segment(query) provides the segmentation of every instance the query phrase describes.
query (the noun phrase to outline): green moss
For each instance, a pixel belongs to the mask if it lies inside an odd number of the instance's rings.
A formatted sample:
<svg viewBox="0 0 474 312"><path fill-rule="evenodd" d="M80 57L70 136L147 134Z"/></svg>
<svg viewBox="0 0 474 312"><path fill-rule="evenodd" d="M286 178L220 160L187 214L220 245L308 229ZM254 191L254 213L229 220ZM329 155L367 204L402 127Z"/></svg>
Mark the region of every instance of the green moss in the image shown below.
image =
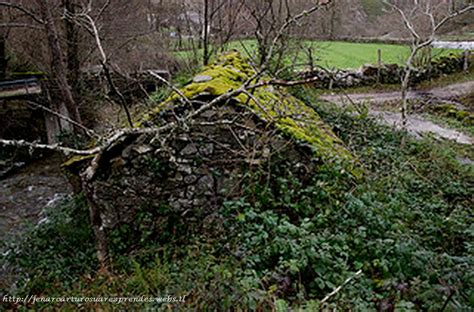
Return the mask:
<svg viewBox="0 0 474 312"><path fill-rule="evenodd" d="M455 119L462 122L468 126L473 124L474 116L474 114L467 111L458 109L455 105L451 104L447 104L445 105L440 105L435 107L434 110L439 115Z"/></svg>
<svg viewBox="0 0 474 312"><path fill-rule="evenodd" d="M358 178L363 174L353 155L344 147L343 143L322 120L318 114L304 103L290 94L284 89L271 86L263 86L252 91L253 98L243 93L233 98L234 102L251 110L263 120L272 123L284 133L296 140L310 145L314 151L316 157L329 162L342 162L345 169ZM193 82L181 89L182 93L189 99L193 99L203 95L211 95L216 97L237 89L245 82L253 78L255 71L237 51L233 51L219 57L215 63L205 67L198 76L208 78L201 82ZM174 94L146 115L137 126L143 125L145 121L156 122L156 117L161 111L178 102L180 95Z"/></svg>
<svg viewBox="0 0 474 312"><path fill-rule="evenodd" d="M84 161L89 160L95 157L95 155L78 155L70 158L61 165L62 168L66 168L65 169L74 167L83 163Z"/></svg>
<svg viewBox="0 0 474 312"><path fill-rule="evenodd" d="M468 117L469 117L470 114L468 112L464 111L460 111L456 112L456 118L460 120L462 120Z"/></svg>
<svg viewBox="0 0 474 312"><path fill-rule="evenodd" d="M27 72L12 72L11 75L15 77L33 76L47 76L47 74L46 72L36 71L29 71Z"/></svg>

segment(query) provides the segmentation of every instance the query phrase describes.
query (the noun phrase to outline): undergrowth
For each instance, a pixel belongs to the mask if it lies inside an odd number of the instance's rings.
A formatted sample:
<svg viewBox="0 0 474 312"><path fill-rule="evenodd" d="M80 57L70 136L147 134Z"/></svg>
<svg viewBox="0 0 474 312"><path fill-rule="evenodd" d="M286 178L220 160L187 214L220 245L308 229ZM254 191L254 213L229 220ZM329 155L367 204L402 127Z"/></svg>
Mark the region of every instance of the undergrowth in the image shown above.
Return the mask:
<svg viewBox="0 0 474 312"><path fill-rule="evenodd" d="M328 106L314 105L315 109L334 129L365 168L365 180L357 185L344 184L338 168L320 168L309 183L303 183L276 162L272 171L272 184L251 183L258 175L249 180L246 195L239 200L226 202L202 231L193 236L182 237L178 231L163 234L167 238L156 242L146 240L139 250L129 253L115 252L114 276L106 277L97 274L93 254L93 241L83 203L63 205L58 214L52 214L50 221L39 226L25 236L25 240L13 248L17 256L10 260L21 269L21 283L15 294L102 296L187 296L185 305L132 304L110 306L106 309L168 308L180 310L270 310L285 311L289 309L310 311L335 309L360 311L383 310L467 311L474 306L474 257L472 214L474 186L474 167L458 163L457 145L428 138L417 141L400 132L376 124L370 117L352 115ZM354 279L323 303L322 299L349 278ZM314 97L305 90L294 90L308 103L314 103ZM464 148L463 153L474 158L473 148ZM358 270L362 270L361 276L355 276ZM113 239L127 239L119 235Z"/></svg>
<svg viewBox="0 0 474 312"><path fill-rule="evenodd" d="M66 289L73 286L80 278L84 274L90 273L96 269L96 263L93 232L90 225L88 209L85 200L81 195L73 199L68 199L56 206L47 208L38 224L34 225L29 225L29 229L18 239L2 242L1 247L5 251L0 259L0 264L4 269L9 268L12 274L17 275L17 282L9 289L0 289L0 294L42 294L55 289Z"/></svg>

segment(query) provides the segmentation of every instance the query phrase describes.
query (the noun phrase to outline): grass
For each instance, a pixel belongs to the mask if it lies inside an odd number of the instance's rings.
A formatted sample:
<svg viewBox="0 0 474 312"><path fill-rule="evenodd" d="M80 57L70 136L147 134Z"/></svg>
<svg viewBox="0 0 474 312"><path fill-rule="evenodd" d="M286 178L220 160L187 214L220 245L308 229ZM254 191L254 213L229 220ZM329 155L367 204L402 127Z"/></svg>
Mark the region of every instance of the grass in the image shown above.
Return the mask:
<svg viewBox="0 0 474 312"><path fill-rule="evenodd" d="M331 69L337 68L342 69L356 69L366 64L376 64L378 56L377 51L381 49L383 62L389 64L395 63L402 64L409 54L409 49L407 46L391 44L367 43L358 43L331 41L303 41L299 43L292 43L290 47L288 55L285 60L286 65L290 65L295 58L297 64L307 64L308 57L304 51L310 49L315 57L316 64ZM253 60L257 54L257 44L256 40L231 41L224 49L236 49ZM458 51L456 50L450 50L434 49L434 58ZM175 54L180 58L192 58L193 51L180 51Z"/></svg>

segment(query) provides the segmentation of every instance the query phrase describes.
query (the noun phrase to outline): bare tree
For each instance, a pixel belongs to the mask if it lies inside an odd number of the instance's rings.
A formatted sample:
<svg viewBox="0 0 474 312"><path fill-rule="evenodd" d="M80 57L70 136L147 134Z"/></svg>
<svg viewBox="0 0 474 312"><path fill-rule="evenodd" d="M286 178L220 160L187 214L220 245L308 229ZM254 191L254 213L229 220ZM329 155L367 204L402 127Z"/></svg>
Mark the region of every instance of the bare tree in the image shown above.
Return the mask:
<svg viewBox="0 0 474 312"><path fill-rule="evenodd" d="M73 95L71 86L68 80L68 70L65 61L65 54L62 46L60 42L60 37L58 29L53 16L52 9L54 5L48 0L35 0L36 8L27 8L20 4L8 2L0 2L0 6L6 7L20 12L34 23L39 25L46 35L50 56L51 66L51 71L52 75L55 80L59 90L61 99L61 105L65 105L65 109L59 108L58 110L68 115L70 119L81 124L81 119L77 105ZM74 126L72 127L81 133L82 130Z"/></svg>
<svg viewBox="0 0 474 312"><path fill-rule="evenodd" d="M238 19L243 7L243 3L236 0L203 0L202 27L203 59L203 64L207 66L214 51L212 47L214 42L213 37L219 37L219 45L223 46L230 41L235 32Z"/></svg>
<svg viewBox="0 0 474 312"><path fill-rule="evenodd" d="M77 25L67 18L64 18L66 37L66 48L67 46L66 54L68 74L69 81L72 86L77 86L79 81L80 69L80 60L79 31ZM78 0L62 0L62 4L64 11L74 15L78 6L76 2ZM75 87L72 91L76 90L76 96L77 92Z"/></svg>
<svg viewBox="0 0 474 312"><path fill-rule="evenodd" d="M5 77L7 62L7 60L5 50L5 38L2 33L0 36L0 79L4 79Z"/></svg>
<svg viewBox="0 0 474 312"><path fill-rule="evenodd" d="M245 5L245 9L249 16L248 23L251 27L250 33L252 32L257 41L257 56L249 55L253 60L268 73L275 75L285 72L297 65L298 55L305 48L293 43L304 37L305 30L310 24L311 18L315 16L316 12L331 5L333 1L325 0L313 2L294 0L280 0L274 1L270 0L260 1L241 0ZM292 57L291 66L287 61L290 54Z"/></svg>
<svg viewBox="0 0 474 312"><path fill-rule="evenodd" d="M7 64L6 49L6 34L5 30L2 26L0 29L0 79L4 79L5 77ZM2 22L3 23L5 19L4 15L4 10L1 10L0 15L0 22Z"/></svg>
<svg viewBox="0 0 474 312"><path fill-rule="evenodd" d="M72 93L72 89L68 80L68 71L65 62L65 58L62 46L61 47L58 31L54 21L49 0L36 0L36 2L43 18L49 46L51 53L51 67L53 75L57 82L61 95L71 119L81 124L81 119L77 105Z"/></svg>
<svg viewBox="0 0 474 312"><path fill-rule="evenodd" d="M404 72L401 83L401 92L402 104L401 108L402 120L402 125L405 129L407 124L408 104L408 92L411 76L415 68L414 63L419 52L426 48L430 47L435 39L438 32L447 22L470 11L474 10L474 5L469 5L461 9L453 11L449 10L440 16L439 7L433 4L431 0L415 0L408 12L403 9L394 1L385 0L385 3L398 12L406 29L410 33L411 37L410 53L405 63ZM425 18L427 22L425 25L420 25L420 18ZM418 25L415 24L417 21Z"/></svg>

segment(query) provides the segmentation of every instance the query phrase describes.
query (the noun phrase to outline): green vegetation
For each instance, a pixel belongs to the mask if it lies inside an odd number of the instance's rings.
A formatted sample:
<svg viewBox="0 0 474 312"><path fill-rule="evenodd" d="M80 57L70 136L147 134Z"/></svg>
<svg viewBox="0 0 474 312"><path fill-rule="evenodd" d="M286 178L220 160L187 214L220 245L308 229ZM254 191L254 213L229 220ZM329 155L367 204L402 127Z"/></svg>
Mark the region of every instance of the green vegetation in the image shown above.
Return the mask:
<svg viewBox="0 0 474 312"><path fill-rule="evenodd" d="M358 68L365 64L377 64L377 50L381 48L383 62L389 64L393 63L398 64L403 64L409 53L409 49L407 46L390 44L341 42L335 41L306 41L299 46L291 47L285 57L285 63L289 65L296 58L296 64L308 64L308 58L304 51L311 48L316 64L328 68L339 68L341 69ZM226 50L236 49L249 58L254 58L257 54L257 42L254 40L245 40L241 41L234 41L228 44ZM448 50L434 49L433 57L437 57L451 53L456 53L458 50ZM175 53L178 57L187 59L191 57L193 51L181 51Z"/></svg>
<svg viewBox="0 0 474 312"><path fill-rule="evenodd" d="M465 109L463 109L453 104L443 104L439 105L427 106L424 110L425 116L429 119L436 123L446 126L450 128L456 129L469 135L474 137L474 101L473 103L474 96L474 92L462 98L460 102Z"/></svg>
<svg viewBox="0 0 474 312"><path fill-rule="evenodd" d="M465 119L464 118L460 120L454 115L434 114L423 114L423 116L435 123L445 127L457 130L466 134L474 138L474 127L472 121L472 117Z"/></svg>
<svg viewBox="0 0 474 312"><path fill-rule="evenodd" d="M439 311L446 305L446 311L468 311L474 303L472 298L474 263L472 214L474 178L474 167L457 162L459 148L456 144L426 139L417 142L404 134L376 124L370 117L349 114L336 108L318 105L309 90L297 89L293 92L314 107L359 158L367 172L366 179L354 187L340 180L340 171L332 166L323 167L315 173L311 183L304 184L275 163L271 172L272 188L256 183L249 183L245 196L237 201L226 202L218 212L220 222L213 222L199 234L192 237L183 237L178 225L154 240L145 239L142 248L130 254L116 253L115 276L103 277L95 273L92 233L88 230L87 214L82 203L62 205L58 216L32 230L13 248L19 256L9 258L24 271L17 294L104 296L134 296L187 295L186 304L174 305L177 310L225 310L234 309L286 311L289 306L312 312L322 308L342 310L373 311L382 306L403 310ZM360 269L364 272L321 306L320 300ZM138 305L128 303L119 309L168 309L161 305ZM474 160L474 150L463 147L463 155ZM126 242L126 232L118 231L115 238ZM145 216L138 216L144 224L151 221ZM53 308L47 305L34 308ZM69 305L62 308L77 309Z"/></svg>
<svg viewBox="0 0 474 312"><path fill-rule="evenodd" d="M39 294L48 289L59 287L64 289L70 287L81 278L83 274L90 273L96 270L95 250L93 233L89 220L89 212L85 199L80 196L74 199L67 200L56 206L48 208L45 212L42 221L36 226L32 226L21 238L21 242L15 241L8 241L2 242L2 248L10 248L4 258L0 258L0 263L5 264L7 262L15 268L21 268L23 274L17 286L24 292Z"/></svg>

